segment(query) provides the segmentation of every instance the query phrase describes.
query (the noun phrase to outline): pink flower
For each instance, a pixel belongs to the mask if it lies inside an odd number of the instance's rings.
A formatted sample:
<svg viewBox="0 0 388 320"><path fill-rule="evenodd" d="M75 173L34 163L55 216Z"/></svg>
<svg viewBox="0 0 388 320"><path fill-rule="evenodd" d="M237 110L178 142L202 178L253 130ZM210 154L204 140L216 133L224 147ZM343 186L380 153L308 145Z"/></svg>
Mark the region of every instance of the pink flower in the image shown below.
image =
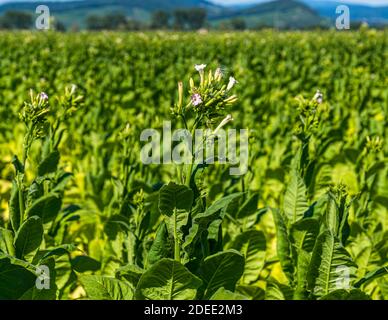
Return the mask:
<svg viewBox="0 0 388 320"><path fill-rule="evenodd" d="M203 102L201 96L198 94L194 94L193 96L192 94L191 100L193 105L196 106L200 105Z"/></svg>
<svg viewBox="0 0 388 320"><path fill-rule="evenodd" d="M40 94L40 98L44 101L47 101L48 100L48 96L45 92L41 92Z"/></svg>

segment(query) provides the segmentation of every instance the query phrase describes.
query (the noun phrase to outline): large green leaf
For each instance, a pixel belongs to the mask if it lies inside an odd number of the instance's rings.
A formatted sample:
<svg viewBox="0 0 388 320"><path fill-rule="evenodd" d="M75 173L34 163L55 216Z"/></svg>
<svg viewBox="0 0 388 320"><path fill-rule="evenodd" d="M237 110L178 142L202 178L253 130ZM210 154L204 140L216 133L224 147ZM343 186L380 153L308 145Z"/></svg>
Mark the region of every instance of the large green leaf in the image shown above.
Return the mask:
<svg viewBox="0 0 388 320"><path fill-rule="evenodd" d="M86 292L89 299L96 300L133 300L133 288L128 282L108 277L95 275L85 275L79 278Z"/></svg>
<svg viewBox="0 0 388 320"><path fill-rule="evenodd" d="M116 278L120 279L124 279L131 283L132 287L136 287L139 281L141 276L144 272L144 270L136 266L137 265L128 264L128 265L121 267L115 271L115 274Z"/></svg>
<svg viewBox="0 0 388 320"><path fill-rule="evenodd" d="M35 285L36 277L34 274L23 267L19 265L12 264L8 258L0 258L0 300L5 299L9 299L11 300L18 299L27 291Z"/></svg>
<svg viewBox="0 0 388 320"><path fill-rule="evenodd" d="M220 215L220 210L225 210L232 201L237 198L241 196L242 193L234 193L234 194L224 197L214 202L205 212L197 214L193 219L193 222L188 234L182 247L188 250L188 247L193 246L198 238L200 238L202 232L206 230L209 227L210 223L217 219Z"/></svg>
<svg viewBox="0 0 388 320"><path fill-rule="evenodd" d="M311 218L307 218L299 221L293 224L292 225L290 231L290 238L292 243L297 251L302 250L308 252L312 252L317 237L319 233L319 228L320 228L318 220Z"/></svg>
<svg viewBox="0 0 388 320"><path fill-rule="evenodd" d="M193 199L194 195L192 190L186 186L182 185L178 185L172 182L169 183L169 184L162 187L160 191L159 198L159 208L161 213L169 217L173 214L175 209L178 210L182 210L189 211L193 203Z"/></svg>
<svg viewBox="0 0 388 320"><path fill-rule="evenodd" d="M208 257L204 260L200 270L200 275L204 282L203 288L202 289L204 298L209 299L218 289L223 287L227 290L234 291L237 282L243 274L244 270L244 257L238 252L234 250L229 250L227 251L218 253Z"/></svg>
<svg viewBox="0 0 388 320"><path fill-rule="evenodd" d="M284 212L287 218L289 223L294 223L299 220L303 218L304 214L309 208L307 200L306 191L306 187L303 180L298 173L294 172L291 177L291 180L287 188L284 199Z"/></svg>
<svg viewBox="0 0 388 320"><path fill-rule="evenodd" d="M339 290L334 291L320 298L320 300L371 300L371 297L362 291L358 289L353 289L349 291L343 289L339 289Z"/></svg>
<svg viewBox="0 0 388 320"><path fill-rule="evenodd" d="M339 289L347 289L346 286L350 285L352 279L355 276L356 266L350 255L342 245L339 239L335 236L331 230L326 230L317 239L312 255L308 273L307 276L308 286L311 292L316 296L323 296Z"/></svg>
<svg viewBox="0 0 388 320"><path fill-rule="evenodd" d="M286 225L283 217L279 210L273 209L272 211L275 223L276 228L277 244L277 254L283 271L290 281L292 281L294 273L294 263L292 259L291 250L291 245L288 234Z"/></svg>
<svg viewBox="0 0 388 320"><path fill-rule="evenodd" d="M15 232L19 229L22 219L20 210L19 195L19 188L16 182L17 181L13 181L12 185L10 201L9 202L9 215L11 223L12 228Z"/></svg>
<svg viewBox="0 0 388 320"><path fill-rule="evenodd" d="M378 280L378 284L381 292L381 295L384 300L388 300L388 276L386 277L381 278Z"/></svg>
<svg viewBox="0 0 388 320"><path fill-rule="evenodd" d="M55 263L54 258L49 258L41 262L43 264L39 266L41 273L37 274L37 278L36 282L37 284L41 280L38 276L45 278L45 276L42 272L46 272L43 266L48 268L49 274L48 278L42 280L42 284L46 284L43 282L47 281L48 287L39 288L35 285L24 293L20 300L55 300L57 296L56 274L55 267Z"/></svg>
<svg viewBox="0 0 388 320"><path fill-rule="evenodd" d="M236 289L236 293L237 292L247 297L251 300L264 300L265 298L265 290L257 286L253 285L237 285Z"/></svg>
<svg viewBox="0 0 388 320"><path fill-rule="evenodd" d="M12 231L7 229L1 228L0 229L0 253L1 251L12 256L15 255L15 250L13 244L14 239L14 235Z"/></svg>
<svg viewBox="0 0 388 320"><path fill-rule="evenodd" d="M296 285L294 295L294 299L297 300L306 300L308 297L308 292L307 288L308 286L307 279L307 275L311 261L311 254L302 249L301 248L298 252L297 256L296 281Z"/></svg>
<svg viewBox="0 0 388 320"><path fill-rule="evenodd" d="M163 220L158 228L155 238L153 242L149 251L148 252L147 261L148 267L155 263L159 261L163 258L172 258L173 248L173 244L167 230L166 224Z"/></svg>
<svg viewBox="0 0 388 320"><path fill-rule="evenodd" d="M219 288L211 297L210 300L249 300L249 298L241 294L234 292L229 291L222 287L223 288Z"/></svg>
<svg viewBox="0 0 388 320"><path fill-rule="evenodd" d="M60 159L60 155L58 151L59 150L54 150L45 157L40 163L38 167L38 176L42 176L49 173L55 172L57 168Z"/></svg>
<svg viewBox="0 0 388 320"><path fill-rule="evenodd" d="M236 217L238 219L242 219L247 217L255 213L258 209L258 205L259 195L257 194L255 194L248 199L247 199L245 203L243 203L241 207L238 211Z"/></svg>
<svg viewBox="0 0 388 320"><path fill-rule="evenodd" d="M343 244L345 244L350 234L350 227L348 222L349 208L346 202L346 194L335 194L330 191L327 195L327 203L325 215L324 219L326 227L330 230L341 240Z"/></svg>
<svg viewBox="0 0 388 320"><path fill-rule="evenodd" d="M32 216L25 221L21 226L18 232L16 233L14 243L15 247L16 257L21 258L21 259L30 253L39 248L42 241L43 235L43 228L41 219L37 216Z"/></svg>
<svg viewBox="0 0 388 320"><path fill-rule="evenodd" d="M185 267L180 263L174 260L165 258L161 260L153 265L153 266L142 275L136 289L136 299L145 300L191 300L195 298L197 294L197 289L201 286L202 282L199 278L194 275Z"/></svg>
<svg viewBox="0 0 388 320"><path fill-rule="evenodd" d="M361 287L364 284L384 276L388 275L388 266L383 266L366 274L366 275L355 283L354 286L357 288Z"/></svg>
<svg viewBox="0 0 388 320"><path fill-rule="evenodd" d="M257 280L265 262L266 248L266 240L265 236L263 232L254 230L250 230L238 235L230 247L240 252L244 256L245 260L245 266L243 275L242 282L248 284Z"/></svg>
<svg viewBox="0 0 388 320"><path fill-rule="evenodd" d="M82 273L88 271L98 271L101 267L101 263L98 261L90 257L84 255L80 255L71 260L71 264L73 269L78 272Z"/></svg>
<svg viewBox="0 0 388 320"><path fill-rule="evenodd" d="M42 220L44 224L51 221L55 219L61 208L62 204L62 200L60 196L56 194L51 194L40 198L33 202L30 208L28 208L27 213L28 217L35 216L39 216Z"/></svg>
<svg viewBox="0 0 388 320"><path fill-rule="evenodd" d="M294 292L292 288L286 285L280 283L273 279L270 279L267 283L266 293L265 296L265 300L292 300L293 298Z"/></svg>

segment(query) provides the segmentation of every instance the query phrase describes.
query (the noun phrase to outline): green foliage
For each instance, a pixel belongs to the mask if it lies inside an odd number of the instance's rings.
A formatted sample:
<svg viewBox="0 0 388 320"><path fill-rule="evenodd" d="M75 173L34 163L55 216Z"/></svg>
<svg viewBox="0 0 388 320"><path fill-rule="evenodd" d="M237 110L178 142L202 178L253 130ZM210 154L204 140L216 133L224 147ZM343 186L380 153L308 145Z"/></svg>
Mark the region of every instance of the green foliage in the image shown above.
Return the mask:
<svg viewBox="0 0 388 320"><path fill-rule="evenodd" d="M0 108L0 299L225 299L280 300L303 299L386 299L388 242L387 207L387 85L385 56L386 32L365 29L358 33L316 32L297 33L245 32L243 39L236 33L199 35L188 33L86 33L76 34L44 33L1 33ZM139 138L144 128L163 130L163 120L172 119L172 129L207 129L214 133L219 126L249 129L248 172L243 176L229 176L230 165L222 164L216 152L214 164L187 163L166 165L145 165L138 158L143 145ZM42 265L49 267L49 290L36 287L37 272ZM192 67L201 62L210 64L205 66Z"/></svg>
<svg viewBox="0 0 388 320"><path fill-rule="evenodd" d="M197 293L197 289L201 286L202 282L199 278L192 274L188 269L178 262L171 259L163 259L154 264L154 265L142 275L136 288L136 296L138 299L157 300L190 300L195 298Z"/></svg>

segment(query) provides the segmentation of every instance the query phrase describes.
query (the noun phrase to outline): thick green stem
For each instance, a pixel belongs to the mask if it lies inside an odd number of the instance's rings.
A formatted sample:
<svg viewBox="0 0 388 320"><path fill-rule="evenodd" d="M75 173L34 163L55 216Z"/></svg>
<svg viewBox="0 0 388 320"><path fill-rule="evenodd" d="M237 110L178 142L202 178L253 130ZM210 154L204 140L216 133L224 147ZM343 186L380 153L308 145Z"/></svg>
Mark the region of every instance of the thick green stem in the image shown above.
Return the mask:
<svg viewBox="0 0 388 320"><path fill-rule="evenodd" d="M177 213L175 208L174 211L173 215L174 223L174 259L179 262L180 262L180 243L178 235L177 226Z"/></svg>
<svg viewBox="0 0 388 320"><path fill-rule="evenodd" d="M202 119L202 117L198 117L195 121L195 122L191 131L192 143L192 148L191 152L193 153L192 156L192 158L190 164L188 165L188 169L186 174L186 178L185 185L188 187L190 187L191 174L192 174L195 158L194 151L195 153L194 147L193 147L195 143L195 132L198 126Z"/></svg>
<svg viewBox="0 0 388 320"><path fill-rule="evenodd" d="M23 179L20 178L20 175L17 179L18 188L19 190L18 192L19 204L20 215L21 223L24 219L25 205L24 200L23 183Z"/></svg>
<svg viewBox="0 0 388 320"><path fill-rule="evenodd" d="M192 160L188 167L186 178L186 186L189 187L190 187L191 174L193 169L194 159L192 159Z"/></svg>
<svg viewBox="0 0 388 320"><path fill-rule="evenodd" d="M19 200L19 205L21 221L25 220L24 219L25 208L24 193L24 177L27 159L28 157L28 152L30 148L31 144L31 136L32 130L33 129L29 128L26 135L25 134L23 145L22 163L23 169L22 167L23 173L17 173L17 182L19 190L18 194Z"/></svg>

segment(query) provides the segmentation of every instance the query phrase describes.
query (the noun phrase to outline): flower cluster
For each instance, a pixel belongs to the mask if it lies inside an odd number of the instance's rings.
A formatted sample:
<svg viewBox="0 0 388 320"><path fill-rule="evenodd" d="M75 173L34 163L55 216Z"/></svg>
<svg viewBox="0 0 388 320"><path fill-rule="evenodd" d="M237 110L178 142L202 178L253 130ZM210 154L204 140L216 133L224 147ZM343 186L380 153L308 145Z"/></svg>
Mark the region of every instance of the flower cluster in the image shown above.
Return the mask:
<svg viewBox="0 0 388 320"><path fill-rule="evenodd" d="M25 124L30 131L38 138L42 136L45 123L46 123L48 114L50 110L49 102L49 98L46 93L42 92L36 95L34 93L31 89L30 92L30 101L24 103L24 107L20 113L20 118Z"/></svg>
<svg viewBox="0 0 388 320"><path fill-rule="evenodd" d="M206 67L205 63L200 65L195 65L195 70L199 72L200 79L199 83L195 83L193 78L190 79L190 85L189 92L190 98L186 106L183 106L183 86L181 82L179 85L179 102L174 111L174 113L182 115L188 111L193 111L199 118L210 126L218 121L227 114L227 109L237 101L237 96L230 93L237 83L236 79L230 76L227 82L221 69L217 68L214 72L210 70L207 74L205 71Z"/></svg>
<svg viewBox="0 0 388 320"><path fill-rule="evenodd" d="M56 116L62 120L65 120L71 117L73 113L77 111L81 105L83 100L83 96L77 94L77 86L73 84L69 87L65 87L65 93L59 97L58 98L58 110L56 110Z"/></svg>

